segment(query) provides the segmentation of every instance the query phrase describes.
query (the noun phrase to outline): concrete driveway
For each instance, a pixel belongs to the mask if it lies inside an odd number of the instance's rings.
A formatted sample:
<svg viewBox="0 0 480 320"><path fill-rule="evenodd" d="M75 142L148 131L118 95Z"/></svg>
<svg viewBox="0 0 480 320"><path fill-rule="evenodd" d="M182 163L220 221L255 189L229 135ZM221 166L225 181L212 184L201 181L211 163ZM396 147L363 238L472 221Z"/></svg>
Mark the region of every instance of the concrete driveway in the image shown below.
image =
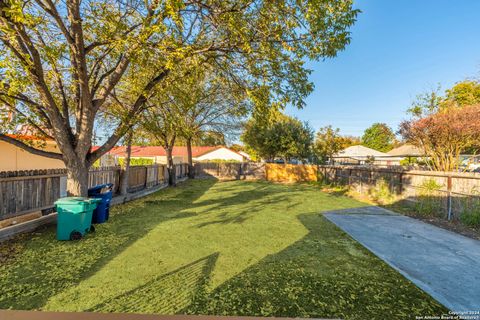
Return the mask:
<svg viewBox="0 0 480 320"><path fill-rule="evenodd" d="M480 242L409 217L403 216L382 208L370 206L360 208L337 211L325 213L325 217L335 224L372 252L452 311L480 311Z"/></svg>

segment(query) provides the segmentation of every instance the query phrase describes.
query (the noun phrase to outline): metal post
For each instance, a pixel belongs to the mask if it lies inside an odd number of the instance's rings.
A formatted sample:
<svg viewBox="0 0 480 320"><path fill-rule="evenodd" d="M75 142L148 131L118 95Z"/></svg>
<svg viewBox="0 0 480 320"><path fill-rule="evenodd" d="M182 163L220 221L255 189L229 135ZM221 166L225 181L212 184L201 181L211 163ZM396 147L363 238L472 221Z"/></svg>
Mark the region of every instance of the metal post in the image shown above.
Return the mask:
<svg viewBox="0 0 480 320"><path fill-rule="evenodd" d="M452 220L452 199L451 195L452 185L452 179L451 175L448 175L447 180L447 218L449 221Z"/></svg>

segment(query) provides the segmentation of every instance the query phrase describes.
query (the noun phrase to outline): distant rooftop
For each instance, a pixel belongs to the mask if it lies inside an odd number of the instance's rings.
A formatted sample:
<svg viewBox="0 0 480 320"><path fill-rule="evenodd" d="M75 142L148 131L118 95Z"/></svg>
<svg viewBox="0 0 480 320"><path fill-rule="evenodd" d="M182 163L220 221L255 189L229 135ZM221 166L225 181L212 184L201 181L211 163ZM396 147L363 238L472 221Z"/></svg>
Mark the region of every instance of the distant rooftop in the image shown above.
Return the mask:
<svg viewBox="0 0 480 320"><path fill-rule="evenodd" d="M147 157L162 156L166 156L166 151L163 147L159 146L132 146L131 153L131 157ZM198 157L223 147L221 146L200 146L196 147L192 147L192 157ZM108 154L122 157L126 156L126 146L119 146L113 148ZM187 156L187 148L184 146L173 146L172 156Z"/></svg>
<svg viewBox="0 0 480 320"><path fill-rule="evenodd" d="M334 157L338 158L347 157L351 157L355 158L359 157L361 158L365 158L369 156L378 157L384 157L388 156L388 154L360 145L355 145L347 148L341 151L334 155Z"/></svg>
<svg viewBox="0 0 480 320"><path fill-rule="evenodd" d="M391 150L392 151L387 152L388 155L393 156L405 157L412 156L424 156L425 152L419 148L410 144L405 144L401 146Z"/></svg>

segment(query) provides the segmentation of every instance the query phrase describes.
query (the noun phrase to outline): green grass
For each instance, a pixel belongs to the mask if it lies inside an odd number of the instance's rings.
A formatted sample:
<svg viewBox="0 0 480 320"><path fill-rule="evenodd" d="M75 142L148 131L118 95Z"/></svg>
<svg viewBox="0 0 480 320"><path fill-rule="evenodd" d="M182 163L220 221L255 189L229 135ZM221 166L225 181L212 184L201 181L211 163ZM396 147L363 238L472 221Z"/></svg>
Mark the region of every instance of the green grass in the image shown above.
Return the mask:
<svg viewBox="0 0 480 320"><path fill-rule="evenodd" d="M54 228L49 228L28 238L4 245L15 247L11 257L0 264L0 308L76 311L126 312L171 314L176 313L197 314L308 317L330 317L350 319L401 319L447 312L438 303L329 222L320 213L324 211L356 207L364 205L347 197L323 193L314 185L283 185L264 182L216 182L212 180L197 180L164 190L143 199L114 208L109 222L98 226L95 233L78 242L56 242Z"/></svg>

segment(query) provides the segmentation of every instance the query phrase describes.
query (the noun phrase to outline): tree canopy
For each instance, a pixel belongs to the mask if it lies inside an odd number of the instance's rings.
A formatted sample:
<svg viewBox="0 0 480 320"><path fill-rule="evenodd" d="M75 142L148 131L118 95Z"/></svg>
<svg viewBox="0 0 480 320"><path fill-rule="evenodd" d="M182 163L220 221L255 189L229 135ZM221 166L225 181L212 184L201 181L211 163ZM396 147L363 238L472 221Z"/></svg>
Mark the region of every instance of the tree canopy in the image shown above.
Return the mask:
<svg viewBox="0 0 480 320"><path fill-rule="evenodd" d="M453 87L445 90L443 94L440 86L434 89L418 95L407 112L411 115L419 118L437 113L446 110L454 108L460 108L473 105L480 104L480 82L477 80L465 80L456 83Z"/></svg>
<svg viewBox="0 0 480 320"><path fill-rule="evenodd" d="M400 132L404 139L408 142L423 149L428 156L432 163L432 169L442 171L452 171L458 169L459 164L459 157L462 151L477 145L480 138L480 105L474 106L466 106L445 111L441 111L418 119L413 119L403 122L400 127Z"/></svg>
<svg viewBox="0 0 480 320"><path fill-rule="evenodd" d="M281 158L287 161L294 159L304 160L309 158L311 154L311 149L313 142L313 131L307 123L304 123L295 118L278 113L273 117L269 123L265 123L254 118L247 122L243 133L241 139L249 149L253 150L255 154L264 159L272 161L277 158Z"/></svg>
<svg viewBox="0 0 480 320"><path fill-rule="evenodd" d="M359 144L361 143L360 139L355 137L349 136L344 136L340 134L340 129L338 128L334 129L331 125L320 128L316 134L315 139L314 148L314 152L316 156L321 163L325 163L328 159L332 159L333 155L346 148L353 145Z"/></svg>
<svg viewBox="0 0 480 320"><path fill-rule="evenodd" d="M229 1L207 1L165 0L161 1L71 0L60 1L44 0L0 0L0 101L4 110L14 114L13 119L1 128L0 139L32 152L64 161L68 172L67 187L69 194L86 195L88 168L102 155L114 146L135 122L137 117L144 109L152 91L158 86L165 87L177 69L192 63L204 64L213 67L218 75L240 85L245 91L257 112L268 107L291 105L303 108L305 97L314 89L308 79L309 72L304 65L306 60L333 57L350 42L349 28L354 22L358 11L352 8L352 0L278 1L247 0ZM15 123L27 123L41 135L55 139L62 154L43 151L4 134L15 129ZM107 112L114 105L119 106L116 121L111 123L109 135L100 148L92 149L92 139L95 123L100 113ZM128 87L128 96L123 92Z"/></svg>
<svg viewBox="0 0 480 320"><path fill-rule="evenodd" d="M340 134L340 128L333 129L332 126L327 126L319 129L316 134L314 148L315 153L319 160L324 164L328 159L332 159L334 154L338 152L343 149L343 140Z"/></svg>
<svg viewBox="0 0 480 320"><path fill-rule="evenodd" d="M370 127L366 129L362 137L362 143L363 145L376 150L384 152L390 151L393 147L395 142L395 135L390 127L383 123L375 123Z"/></svg>
<svg viewBox="0 0 480 320"><path fill-rule="evenodd" d="M452 88L446 90L445 101L446 101L457 107L469 106L473 105L480 104L480 82L471 80L466 80L461 82L456 83Z"/></svg>

